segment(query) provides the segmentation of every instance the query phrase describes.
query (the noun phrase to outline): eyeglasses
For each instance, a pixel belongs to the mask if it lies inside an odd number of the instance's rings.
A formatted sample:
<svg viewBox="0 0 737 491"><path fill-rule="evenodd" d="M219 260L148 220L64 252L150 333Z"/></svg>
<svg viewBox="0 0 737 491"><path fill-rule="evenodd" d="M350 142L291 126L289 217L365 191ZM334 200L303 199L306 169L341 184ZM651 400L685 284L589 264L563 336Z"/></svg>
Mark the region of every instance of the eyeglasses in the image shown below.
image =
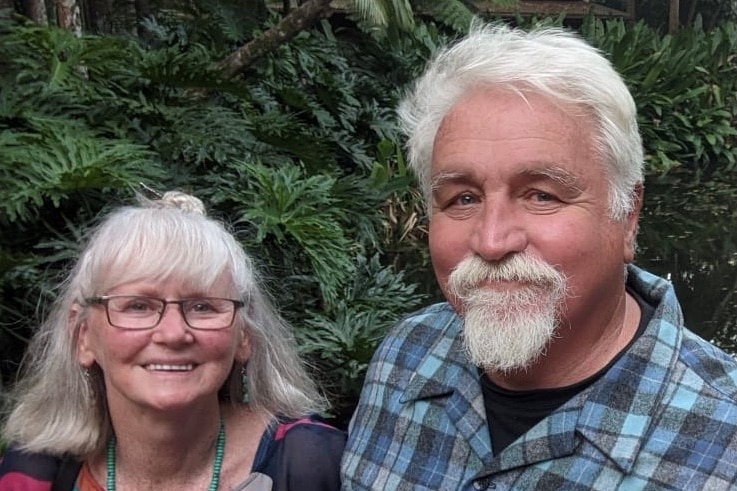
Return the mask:
<svg viewBox="0 0 737 491"><path fill-rule="evenodd" d="M178 304L185 322L190 328L204 330L215 330L229 328L233 323L237 310L244 306L244 302L232 299L209 297L191 298L176 300L168 300L145 296L123 295L113 295L88 298L86 302L90 304L104 305L106 311L107 319L112 326L124 329L137 330L151 329L159 324L165 311L167 304Z"/></svg>

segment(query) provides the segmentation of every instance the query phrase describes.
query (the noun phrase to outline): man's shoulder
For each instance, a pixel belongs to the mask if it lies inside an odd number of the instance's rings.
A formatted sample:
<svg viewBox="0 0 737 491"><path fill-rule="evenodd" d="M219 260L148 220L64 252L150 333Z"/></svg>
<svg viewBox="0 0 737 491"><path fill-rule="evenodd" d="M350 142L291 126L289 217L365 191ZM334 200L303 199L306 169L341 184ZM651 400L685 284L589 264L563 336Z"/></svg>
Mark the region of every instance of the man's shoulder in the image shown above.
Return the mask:
<svg viewBox="0 0 737 491"><path fill-rule="evenodd" d="M387 334L377 348L372 360L374 365L402 367L410 371L415 368L430 354L448 362L455 359L462 326L462 322L451 306L446 303L437 303L421 309L408 315L398 322Z"/></svg>
<svg viewBox="0 0 737 491"><path fill-rule="evenodd" d="M450 342L458 338L462 328L462 324L460 319L453 309L447 302L430 305L405 316L385 336L377 351L377 357L385 357L394 353L412 351L423 353L431 351L436 344L444 340Z"/></svg>
<svg viewBox="0 0 737 491"><path fill-rule="evenodd" d="M651 369L662 370L675 362L674 383L702 396L721 397L733 402L737 396L737 360L710 342L700 337L685 326L683 315L672 284L668 281L636 267L630 266L629 284L655 309L655 314L649 325L648 330L657 340L652 352L647 353Z"/></svg>
<svg viewBox="0 0 737 491"><path fill-rule="evenodd" d="M685 328L678 361L686 367L688 376L681 379L679 383L685 385L696 386L700 389L699 393L708 393L718 398L722 397L733 405L737 407L737 361L734 356L730 355L710 342L705 340L690 330Z"/></svg>
<svg viewBox="0 0 737 491"><path fill-rule="evenodd" d="M421 329L425 331L434 331L441 333L460 325L459 321L460 319L457 314L448 302L439 302L425 307L415 311L407 315L399 321L395 327L389 332L388 336L400 336L410 331Z"/></svg>

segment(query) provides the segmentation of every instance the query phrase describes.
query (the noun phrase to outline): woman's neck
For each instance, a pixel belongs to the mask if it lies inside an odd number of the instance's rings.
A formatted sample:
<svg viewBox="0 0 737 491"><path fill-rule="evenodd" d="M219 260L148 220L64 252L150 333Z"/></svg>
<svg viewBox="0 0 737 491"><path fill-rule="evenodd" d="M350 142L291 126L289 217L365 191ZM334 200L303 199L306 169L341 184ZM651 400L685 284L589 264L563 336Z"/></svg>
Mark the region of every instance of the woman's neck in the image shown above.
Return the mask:
<svg viewBox="0 0 737 491"><path fill-rule="evenodd" d="M113 464L115 469L116 491L155 489L159 490L176 489L207 489L212 476L213 463L220 422L220 411L217 405L212 408L180 414L176 413L139 413L131 412L119 414L111 411L111 417L115 434L114 462L108 462L109 458L105 455L101 473L93 473L100 483L106 483L109 465Z"/></svg>
<svg viewBox="0 0 737 491"><path fill-rule="evenodd" d="M168 412L161 415L119 414L111 413L116 436L115 455L116 477L116 491L143 490L155 489L161 491L188 489L195 490L207 490L211 480L220 420L222 415L226 434L220 480L222 489L227 489L247 478L262 434L269 420L262 414L255 413L245 406L227 406L221 409L202 411L191 411L185 415ZM94 479L100 484L107 483L106 456L104 451L89 461Z"/></svg>

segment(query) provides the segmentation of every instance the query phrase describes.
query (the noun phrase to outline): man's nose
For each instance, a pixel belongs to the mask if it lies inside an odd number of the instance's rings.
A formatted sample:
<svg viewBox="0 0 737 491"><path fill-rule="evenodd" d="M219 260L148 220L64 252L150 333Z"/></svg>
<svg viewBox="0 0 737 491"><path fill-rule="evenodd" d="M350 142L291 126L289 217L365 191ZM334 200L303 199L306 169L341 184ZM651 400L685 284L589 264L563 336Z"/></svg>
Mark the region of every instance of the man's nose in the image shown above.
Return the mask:
<svg viewBox="0 0 737 491"><path fill-rule="evenodd" d="M488 261L500 261L509 255L524 251L528 244L528 239L522 212L506 199L499 198L492 200L486 200L476 220L471 239L471 248L478 256Z"/></svg>

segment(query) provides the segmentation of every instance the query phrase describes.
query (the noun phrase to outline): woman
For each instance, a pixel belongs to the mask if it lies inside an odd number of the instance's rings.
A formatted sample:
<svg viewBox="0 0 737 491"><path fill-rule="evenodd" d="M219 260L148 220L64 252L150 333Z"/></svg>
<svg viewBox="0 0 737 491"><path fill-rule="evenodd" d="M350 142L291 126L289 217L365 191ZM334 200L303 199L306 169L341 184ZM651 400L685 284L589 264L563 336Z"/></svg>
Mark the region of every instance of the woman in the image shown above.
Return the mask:
<svg viewBox="0 0 737 491"><path fill-rule="evenodd" d="M310 416L324 409L324 402L298 360L293 341L284 323L259 288L251 260L223 225L205 216L201 201L190 196L171 191L156 201L145 201L141 207L124 207L110 214L91 236L51 314L32 341L24 377L18 384L2 437L11 444L0 467L0 489L48 490L52 488L78 491L101 490L337 490L340 458L345 440L343 433Z"/></svg>

